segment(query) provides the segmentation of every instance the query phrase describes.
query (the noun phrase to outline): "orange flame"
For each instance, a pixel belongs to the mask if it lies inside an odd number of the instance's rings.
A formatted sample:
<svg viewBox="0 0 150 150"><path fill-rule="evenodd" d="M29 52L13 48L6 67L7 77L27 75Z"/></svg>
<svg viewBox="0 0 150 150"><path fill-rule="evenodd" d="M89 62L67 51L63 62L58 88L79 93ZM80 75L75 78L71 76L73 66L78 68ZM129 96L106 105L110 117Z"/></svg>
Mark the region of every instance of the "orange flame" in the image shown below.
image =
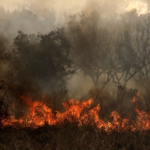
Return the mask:
<svg viewBox="0 0 150 150"><path fill-rule="evenodd" d="M61 112L57 111L55 116L54 113L53 115L52 109L47 106L43 102L35 101L33 102L31 98L27 99L23 97L21 97L24 102L25 102L29 109L29 112L21 118L17 119L13 116L10 117L2 120L2 127L11 126L15 128L21 128L28 127L37 128L46 124L51 125L61 125L66 121L70 122L71 123L77 123L79 127L84 125L88 125L95 126L99 129L103 129L102 128L106 131L117 130L126 130L130 129L131 131L138 130L149 130L150 128L150 115L144 111L140 111L138 107L136 107L135 111L137 115L137 118L135 122L131 124L129 124L129 119L125 118L121 118L121 117L117 111L115 111L111 112L110 117L112 117L113 118L111 122L107 121L106 122L99 118L100 104L93 108L91 108L92 100L92 99L87 100L89 101L74 101L73 99L69 101L62 104L65 112Z"/></svg>

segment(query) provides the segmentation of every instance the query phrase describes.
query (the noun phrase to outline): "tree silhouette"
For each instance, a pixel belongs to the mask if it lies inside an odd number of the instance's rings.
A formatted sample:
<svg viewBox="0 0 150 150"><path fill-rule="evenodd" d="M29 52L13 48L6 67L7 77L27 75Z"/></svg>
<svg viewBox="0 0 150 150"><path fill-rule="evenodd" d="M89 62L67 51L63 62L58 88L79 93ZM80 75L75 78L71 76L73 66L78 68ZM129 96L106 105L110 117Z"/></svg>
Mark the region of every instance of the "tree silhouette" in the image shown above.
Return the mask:
<svg viewBox="0 0 150 150"><path fill-rule="evenodd" d="M96 87L100 86L102 90L108 82L112 79L112 74L114 73L116 64L115 63L114 58L115 60L114 54L112 48L112 41L110 31L102 25L101 25L99 21L100 19L97 14L94 12L88 17L87 17L83 14L79 16L74 15L72 17L68 27L73 47L72 53L72 57L75 62L77 67L81 69L84 75L88 75L92 80L95 87ZM104 74L105 76L105 80L101 82L101 86L99 83L100 79Z"/></svg>
<svg viewBox="0 0 150 150"><path fill-rule="evenodd" d="M121 35L118 35L118 39L116 42L116 47L115 45L116 50L116 54L118 58L116 60L119 64L117 68L119 68L116 70L118 70L114 76L113 79L114 82L120 84L118 85L126 86L128 82L132 79L141 71L145 64L144 62L145 60L143 51L145 51L144 44L144 39L140 25L136 24L136 26L135 26L128 23L123 27L123 31L119 33Z"/></svg>
<svg viewBox="0 0 150 150"><path fill-rule="evenodd" d="M51 32L47 34L29 35L25 34L22 31L18 32L18 36L14 39L14 45L12 61L12 67L14 68L13 75L14 79L16 80L16 84L21 92L20 94L28 93L34 91L41 91L44 89L50 92L56 91L60 91L66 88L66 83L68 76L74 72L73 69L73 62L68 58L70 49L70 44L68 40L65 36L63 29L58 29L56 30Z"/></svg>

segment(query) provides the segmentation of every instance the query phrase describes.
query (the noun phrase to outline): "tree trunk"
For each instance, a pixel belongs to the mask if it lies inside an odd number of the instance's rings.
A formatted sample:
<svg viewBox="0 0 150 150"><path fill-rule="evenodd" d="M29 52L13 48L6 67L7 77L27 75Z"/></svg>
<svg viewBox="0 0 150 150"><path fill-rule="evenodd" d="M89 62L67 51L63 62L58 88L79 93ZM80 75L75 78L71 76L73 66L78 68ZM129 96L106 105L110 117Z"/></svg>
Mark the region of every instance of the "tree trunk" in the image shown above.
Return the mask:
<svg viewBox="0 0 150 150"><path fill-rule="evenodd" d="M96 87L97 88L99 84L98 85L99 81L99 77L97 76L94 77L96 78L92 77L91 78L93 82L95 88Z"/></svg>

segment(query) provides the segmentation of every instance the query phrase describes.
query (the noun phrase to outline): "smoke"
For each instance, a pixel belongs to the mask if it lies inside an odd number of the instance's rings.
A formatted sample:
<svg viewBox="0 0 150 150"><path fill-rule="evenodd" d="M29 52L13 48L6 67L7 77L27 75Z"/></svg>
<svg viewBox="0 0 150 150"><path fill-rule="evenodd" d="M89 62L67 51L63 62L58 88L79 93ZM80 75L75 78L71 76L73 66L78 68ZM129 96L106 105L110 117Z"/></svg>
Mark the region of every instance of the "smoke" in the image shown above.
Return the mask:
<svg viewBox="0 0 150 150"><path fill-rule="evenodd" d="M107 0L65 0L43 0L45 1L37 0L25 0L27 1L21 0L15 0L11 1L5 0L1 0L0 5L4 7L7 11L8 10L12 11L16 9L19 10L25 8L31 11L32 11L40 16L44 16L45 11L49 11L54 10L60 15L65 12L69 13L67 14L72 14L80 12L84 10L96 9L100 11L101 13L106 14L106 13L109 14L118 12L119 13L125 12L128 7L130 7L130 9L137 7L138 7L138 3L144 3L148 4L150 3L149 0Z"/></svg>
<svg viewBox="0 0 150 150"><path fill-rule="evenodd" d="M1 0L0 5L0 33L1 33L5 34L13 39L17 34L18 31L21 30L29 34L40 32L41 33L46 33L57 28L57 27L61 27L65 25L68 21L69 17L75 14L83 12L89 15L92 11L96 11L101 17L111 19L109 18L115 19L127 11L131 11L133 9L137 9L137 12L140 14L147 12L147 4L150 2L147 0L121 0L123 1L117 0L81 0L45 0L44 1L38 0L15 0L11 1L5 0Z"/></svg>
<svg viewBox="0 0 150 150"><path fill-rule="evenodd" d="M9 67L8 63L9 59L9 52L10 46L9 48L10 43L5 37L1 35L0 38L0 82L4 79L7 73Z"/></svg>
<svg viewBox="0 0 150 150"><path fill-rule="evenodd" d="M17 32L20 30L28 34L47 33L57 28L57 27L61 27L65 26L70 20L70 16L82 12L88 16L89 16L93 13L94 14L91 18L91 21L97 25L102 24L100 25L106 26L101 19L106 18L113 18L114 21L118 16L136 7L139 12L145 12L142 10L147 10L147 4L149 4L149 0L137 0L139 1L131 0L121 0L123 1L117 0L81 0L43 0L45 1L37 0L12 0L14 1L6 0L1 0L0 5L1 6L0 11L0 34L6 37L0 37L0 66L1 72L0 79L6 78L4 79L9 78L7 72L12 69L8 64L8 50L12 49L13 40L17 36ZM69 88L73 91L79 87L83 87L83 89L89 90L92 85L91 79L87 79L83 80L84 77L82 77L79 75L75 75L69 83L70 84ZM77 32L77 37L75 43L76 46L79 47L81 46L81 50L89 49L92 44L92 39L89 43L88 38L83 42L81 42L82 37L76 28L75 31L67 31L69 35L73 35ZM24 83L23 79L25 78L27 74L22 74L20 81L23 88L21 89L17 89L17 92L23 93L23 91L32 91L36 86L38 92L39 88L36 84L38 82L32 82L32 88L30 84ZM92 38L92 35L88 35L90 30L92 33L92 29L85 32L86 36ZM77 83L81 83L78 86ZM144 8L139 8L141 6ZM106 41L108 40L106 36ZM31 67L33 71L34 68ZM15 81L10 81L13 83Z"/></svg>

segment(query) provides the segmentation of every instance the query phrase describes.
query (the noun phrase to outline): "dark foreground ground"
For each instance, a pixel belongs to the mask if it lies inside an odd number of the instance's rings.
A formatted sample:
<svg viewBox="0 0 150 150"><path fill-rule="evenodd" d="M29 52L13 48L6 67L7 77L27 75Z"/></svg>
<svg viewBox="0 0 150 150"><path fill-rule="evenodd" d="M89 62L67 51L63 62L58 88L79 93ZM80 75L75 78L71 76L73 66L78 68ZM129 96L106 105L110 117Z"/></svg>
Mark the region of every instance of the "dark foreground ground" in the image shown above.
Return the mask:
<svg viewBox="0 0 150 150"><path fill-rule="evenodd" d="M0 150L150 150L150 131L138 131L132 132L128 131L120 132L114 131L110 133L109 134L103 131L97 130L96 128L92 127L82 127L78 128L75 124L70 124L66 123L66 124L60 127L50 127L46 125L37 129L26 128L24 129L17 129L9 128L1 129L0 134Z"/></svg>

